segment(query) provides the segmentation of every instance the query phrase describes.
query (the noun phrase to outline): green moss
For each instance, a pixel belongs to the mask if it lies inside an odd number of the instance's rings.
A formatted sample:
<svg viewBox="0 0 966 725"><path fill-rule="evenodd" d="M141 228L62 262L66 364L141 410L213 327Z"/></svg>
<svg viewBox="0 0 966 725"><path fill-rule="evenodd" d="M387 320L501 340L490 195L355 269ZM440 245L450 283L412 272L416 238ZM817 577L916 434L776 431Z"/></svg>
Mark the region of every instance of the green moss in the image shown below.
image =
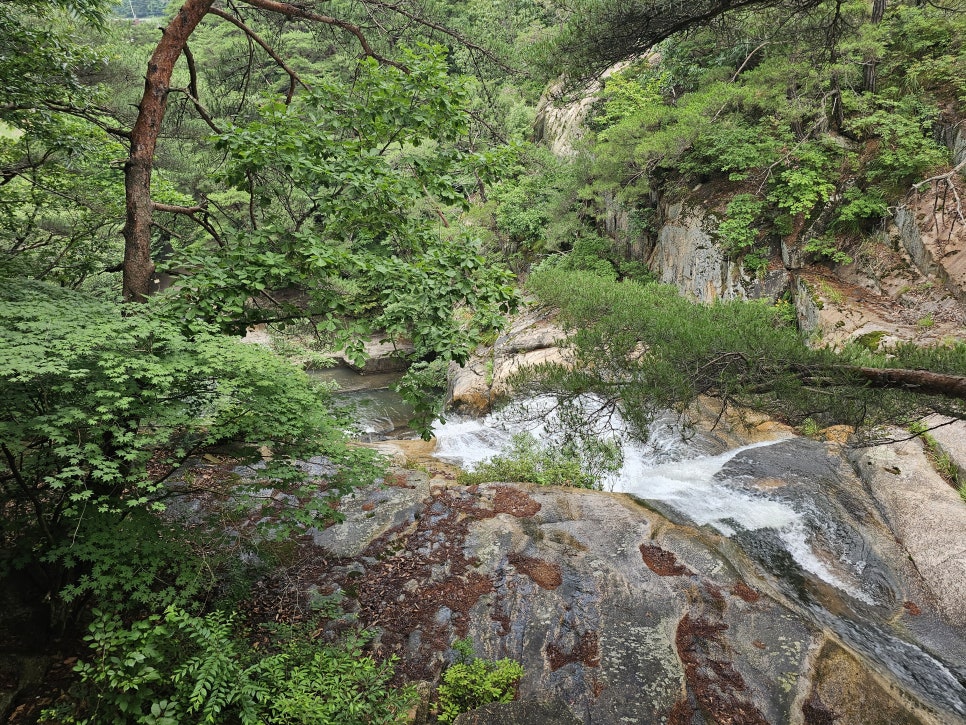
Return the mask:
<svg viewBox="0 0 966 725"><path fill-rule="evenodd" d="M882 330L865 333L854 338L853 341L855 344L868 350L873 353L878 350L882 340L886 333Z"/></svg>

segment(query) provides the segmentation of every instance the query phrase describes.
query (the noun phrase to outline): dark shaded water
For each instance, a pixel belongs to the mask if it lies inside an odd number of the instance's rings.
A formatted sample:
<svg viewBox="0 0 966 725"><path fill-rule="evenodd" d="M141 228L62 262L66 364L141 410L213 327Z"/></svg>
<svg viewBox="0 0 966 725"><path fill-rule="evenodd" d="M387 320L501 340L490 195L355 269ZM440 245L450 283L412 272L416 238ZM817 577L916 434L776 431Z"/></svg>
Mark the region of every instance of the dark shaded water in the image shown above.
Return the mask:
<svg viewBox="0 0 966 725"><path fill-rule="evenodd" d="M412 431L407 427L414 410L390 387L401 378L401 373L382 373L362 375L349 368L343 366L309 372L317 379L338 384L339 390L334 394L337 404L346 408L357 423L359 437L365 440L380 440L390 437L410 437Z"/></svg>

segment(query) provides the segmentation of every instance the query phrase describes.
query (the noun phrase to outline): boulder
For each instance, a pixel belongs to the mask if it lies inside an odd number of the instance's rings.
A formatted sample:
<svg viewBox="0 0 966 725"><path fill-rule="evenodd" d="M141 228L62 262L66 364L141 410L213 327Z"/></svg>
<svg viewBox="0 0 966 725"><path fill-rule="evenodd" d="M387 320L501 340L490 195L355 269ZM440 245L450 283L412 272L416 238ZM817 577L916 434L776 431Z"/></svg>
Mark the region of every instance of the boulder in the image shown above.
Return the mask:
<svg viewBox="0 0 966 725"><path fill-rule="evenodd" d="M950 622L960 626L966 625L966 539L966 506L956 491L935 471L920 442L916 438L891 445L860 449L852 454L853 465L878 504L883 516L932 592L938 607Z"/></svg>
<svg viewBox="0 0 966 725"><path fill-rule="evenodd" d="M544 364L569 364L569 352L561 346L566 337L565 332L557 326L543 309L532 309L513 320L506 333L498 337L491 348L481 348L463 367L451 363L449 375L448 405L460 413L477 416L486 414L496 401L512 393L510 380L514 374L526 368Z"/></svg>

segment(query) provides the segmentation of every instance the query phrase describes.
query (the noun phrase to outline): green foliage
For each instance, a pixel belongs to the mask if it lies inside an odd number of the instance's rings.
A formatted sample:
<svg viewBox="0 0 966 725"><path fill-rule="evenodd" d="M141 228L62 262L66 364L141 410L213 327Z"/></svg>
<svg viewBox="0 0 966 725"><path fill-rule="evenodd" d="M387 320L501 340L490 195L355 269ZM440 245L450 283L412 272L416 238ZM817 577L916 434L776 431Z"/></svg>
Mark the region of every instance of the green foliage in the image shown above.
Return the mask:
<svg viewBox="0 0 966 725"><path fill-rule="evenodd" d="M760 233L755 226L766 205L751 194L738 194L729 202L726 212L726 218L718 225L718 233L727 252L735 256L744 257L746 266L755 271L761 268L762 264L767 265L767 258L762 256L767 254L767 249L762 250L758 249Z"/></svg>
<svg viewBox="0 0 966 725"><path fill-rule="evenodd" d="M836 247L834 238L830 235L822 235L808 240L802 247L802 251L818 259L823 259L828 260L836 264L840 264L844 265L851 264L853 260L851 256Z"/></svg>
<svg viewBox="0 0 966 725"><path fill-rule="evenodd" d="M4 529L8 565L25 566L40 559L82 577L72 582L52 577L50 597L58 597L60 587L71 582L68 597L88 591L106 595L114 582L120 591L143 592L159 563L145 568L122 585L126 565L116 545L152 528L140 513L166 494L165 479L184 460L224 441L235 440L253 447L270 446L275 456L269 474L305 500L292 516L305 526L332 515L326 499L303 487L302 474L286 464L293 457L325 453L342 471L329 485L334 492L376 475L364 456L344 445L341 422L326 412L324 397L301 372L268 351L205 331L187 338L179 326L145 305L122 314L119 306L49 285L8 280L0 294L0 469L7 482L1 492L9 526ZM132 549L131 567L160 554L149 542ZM108 543L113 526L118 528L118 542Z"/></svg>
<svg viewBox="0 0 966 725"><path fill-rule="evenodd" d="M814 419L809 417L804 419L799 427L800 433L804 436L812 438L816 438L821 432L821 427Z"/></svg>
<svg viewBox="0 0 966 725"><path fill-rule="evenodd" d="M427 440L431 435L433 423L442 418L447 381L448 362L441 357L430 362L422 361L413 364L395 386L396 390L406 402L413 406L415 412L409 424Z"/></svg>
<svg viewBox="0 0 966 725"><path fill-rule="evenodd" d="M522 144L515 147L515 163L505 170L490 188L488 195L494 208L493 221L503 255L511 259L518 257L524 261L530 261L537 254L569 249L581 226L573 211L576 189L575 175L577 171L570 161L555 158L549 152L529 145Z"/></svg>
<svg viewBox="0 0 966 725"><path fill-rule="evenodd" d="M63 578L58 595L68 606L90 600L111 611L122 612L154 611L168 606L191 607L193 600L216 586L214 572L217 562L203 560L196 553L194 545L201 535L187 536L183 529L144 509L133 508L123 516L89 511L78 521L70 539L57 542L43 557L46 564L80 574Z"/></svg>
<svg viewBox="0 0 966 725"><path fill-rule="evenodd" d="M883 23L879 40L888 44L888 52L881 55L885 73L899 82L894 83L897 98L907 94L924 95L940 103L953 101L961 108L966 104L966 59L963 52L963 31L966 25L960 12L938 12L931 6L897 4L892 6Z"/></svg>
<svg viewBox="0 0 966 725"><path fill-rule="evenodd" d="M50 102L63 103L78 100L86 94L77 74L85 65L95 60L95 56L76 39L83 27L100 27L104 18L105 3L100 0L57 0L53 2L38 2L34 0L20 0L0 4L0 46L4 49L0 61L0 120L23 119L30 112ZM36 118L41 124L46 119Z"/></svg>
<svg viewBox="0 0 966 725"><path fill-rule="evenodd" d="M820 149L811 145L803 145L790 161L789 165L773 178L772 187L767 198L779 208L794 216L801 214L809 215L817 205L827 203L835 190L835 185L829 179L830 158Z"/></svg>
<svg viewBox="0 0 966 725"><path fill-rule="evenodd" d="M914 183L948 163L948 154L935 137L936 110L966 96L966 56L960 39L966 24L957 14L926 6L890 5L883 23L869 24L867 8L859 3L823 4L791 17L763 2L755 13L726 17L710 27L676 35L661 43L656 56L631 64L607 79L589 125L593 130L583 160L587 172L576 195L589 200L584 216L601 216L616 205L632 213L653 203L649 195L660 190L666 197L698 184L713 183L715 192L739 191L720 232L729 253L742 255L746 266L758 272L766 269L766 248L780 236L794 243L814 227L807 250L815 259L848 264L844 237L868 232ZM670 17L658 3L622 7L606 2L575 5L562 38L594 36L596 25L608 26L625 15L631 27L656 12L648 33ZM593 50L570 48L576 59L622 42L601 37ZM831 41L826 33L826 20L834 14L843 31ZM872 69L876 80L875 94L862 90ZM910 89L909 68L920 85ZM727 182L743 182L739 190Z"/></svg>
<svg viewBox="0 0 966 725"><path fill-rule="evenodd" d="M875 187L865 190L854 186L847 189L843 195L843 204L839 210L834 225L834 229L847 232L858 231L869 222L880 219L887 213L888 207L883 190Z"/></svg>
<svg viewBox="0 0 966 725"><path fill-rule="evenodd" d="M451 723L460 714L494 702L510 702L515 698L517 684L524 674L523 668L518 662L508 659L489 661L475 656L471 640L467 638L453 644L460 657L460 661L451 665L443 672L442 681L437 690L438 702L438 722Z"/></svg>
<svg viewBox="0 0 966 725"><path fill-rule="evenodd" d="M111 162L124 155L122 147L93 125L62 114L52 114L40 124L23 124L29 130L0 141L0 171L11 169L10 178L0 188L0 276L37 278L65 286L77 287L119 260L120 245L104 238L116 233L123 210L124 192L120 170L111 167Z"/></svg>
<svg viewBox="0 0 966 725"><path fill-rule="evenodd" d="M559 485L593 489L600 489L603 476L619 471L622 460L616 446L599 441L593 446L581 446L575 443L559 447L552 444L542 443L528 433L514 434L508 451L480 464L474 471L460 473L459 482L469 485L491 481L527 482L543 485Z"/></svg>
<svg viewBox="0 0 966 725"><path fill-rule="evenodd" d="M448 78L445 58L440 48L422 47L419 52L402 53L410 72L364 60L352 84L326 79L288 106L279 101L263 105L256 120L228 129L215 144L228 158L222 176L228 184L253 195L251 230L242 223L216 246L204 239L183 248L171 263L192 273L173 291L170 303L188 317L196 316L235 331L265 319L321 315L318 331L339 348L376 329L411 339L417 356L464 360L480 334L499 325L516 301L508 273L482 255L479 243L467 232L455 229L443 236L439 230L440 205L466 205L460 181L488 156L467 154L460 144L468 130L462 110L468 97L463 83ZM295 286L304 293L298 303L265 304L272 290Z"/></svg>
<svg viewBox="0 0 966 725"><path fill-rule="evenodd" d="M861 334L853 339L853 343L871 352L876 352L879 348L882 340L885 336L885 331L878 330Z"/></svg>
<svg viewBox="0 0 966 725"><path fill-rule="evenodd" d="M948 162L950 153L932 138L932 130L938 111L925 105L914 97L907 97L895 103L882 98L872 102L867 98L860 99L857 103L861 115L849 121L847 128L862 140L876 140L878 146L876 155L865 165L865 176L869 182L875 183L885 192L905 191L909 185Z"/></svg>
<svg viewBox="0 0 966 725"><path fill-rule="evenodd" d="M91 725L118 725L125 722L152 725L179 725L186 722L255 724L314 723L350 724L362 722L387 725L404 722L406 709L415 700L412 688L392 688L393 662L378 663L363 651L368 636L356 632L333 646L313 641L307 629L278 628L275 633L276 651L258 652L237 636L235 617L216 612L200 617L170 606L162 615L155 615L126 626L117 618L98 612L86 638L95 657L76 666L84 691L71 712L47 713L57 722Z"/></svg>
<svg viewBox="0 0 966 725"><path fill-rule="evenodd" d="M856 346L839 352L808 348L777 308L760 302L734 302L698 305L681 298L673 288L607 280L590 274L550 269L531 275L528 288L544 303L560 307L576 351L573 367L550 365L534 370L528 387L531 393L550 393L565 401L593 395L605 401L614 401L637 437L646 439L650 422L661 411L675 410L686 418L688 406L700 395L714 395L727 402L763 411L797 425L810 417L820 428L839 422L871 430L881 423L905 423L934 408L959 416L962 406L954 401L912 395L905 391L870 387L848 367L853 362L869 366L966 372L966 345L960 344L923 349L908 344L873 354Z"/></svg>
<svg viewBox="0 0 966 725"><path fill-rule="evenodd" d="M617 274L613 260L613 242L608 238L593 234L585 234L577 238L574 243L573 248L562 267L568 269L589 271L606 278L615 279Z"/></svg>

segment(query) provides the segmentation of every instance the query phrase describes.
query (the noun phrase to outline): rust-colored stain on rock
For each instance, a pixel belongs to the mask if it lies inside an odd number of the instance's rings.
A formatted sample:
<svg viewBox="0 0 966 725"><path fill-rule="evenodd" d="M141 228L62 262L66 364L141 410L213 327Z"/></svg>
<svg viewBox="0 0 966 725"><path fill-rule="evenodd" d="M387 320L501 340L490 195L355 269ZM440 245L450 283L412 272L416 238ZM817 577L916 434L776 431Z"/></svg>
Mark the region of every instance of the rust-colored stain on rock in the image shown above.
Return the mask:
<svg viewBox="0 0 966 725"><path fill-rule="evenodd" d="M507 513L519 518L528 518L533 516L541 509L541 505L527 494L520 490L509 486L496 486L493 504L494 513Z"/></svg>
<svg viewBox="0 0 966 725"><path fill-rule="evenodd" d="M911 601L904 601L903 607L908 614L913 616L917 616L921 614L921 608L915 603Z"/></svg>
<svg viewBox="0 0 966 725"><path fill-rule="evenodd" d="M833 725L841 716L836 713L825 705L814 692L811 697L803 704L802 709L804 720L804 725Z"/></svg>
<svg viewBox="0 0 966 725"><path fill-rule="evenodd" d="M726 624L713 622L686 614L679 623L676 631L675 644L680 660L684 666L688 699L679 701L670 713L670 721L682 725L690 721L686 719L689 710L692 714L695 706L715 723L727 723L735 725L769 725L763 713L745 697L746 683L734 666L723 658L728 649L727 643L722 641L722 633L728 629Z"/></svg>
<svg viewBox="0 0 966 725"><path fill-rule="evenodd" d="M660 576L689 576L693 574L688 568L677 563L676 556L671 552L664 550L657 546L645 544L640 544L640 551L643 561L652 571Z"/></svg>
<svg viewBox="0 0 966 725"><path fill-rule="evenodd" d="M552 590L560 586L562 582L562 573L559 565L537 558L529 557L515 553L510 553L507 560L520 572L526 575L543 589Z"/></svg>
<svg viewBox="0 0 966 725"><path fill-rule="evenodd" d="M555 671L564 666L571 663L580 663L588 667L598 667L600 663L600 654L598 634L592 630L581 635L576 645L570 652L566 652L554 643L549 643L546 647L545 651L551 670Z"/></svg>
<svg viewBox="0 0 966 725"><path fill-rule="evenodd" d="M756 602L761 598L761 594L743 582L740 581L731 588L730 593L735 596L736 596L747 602L752 603Z"/></svg>

